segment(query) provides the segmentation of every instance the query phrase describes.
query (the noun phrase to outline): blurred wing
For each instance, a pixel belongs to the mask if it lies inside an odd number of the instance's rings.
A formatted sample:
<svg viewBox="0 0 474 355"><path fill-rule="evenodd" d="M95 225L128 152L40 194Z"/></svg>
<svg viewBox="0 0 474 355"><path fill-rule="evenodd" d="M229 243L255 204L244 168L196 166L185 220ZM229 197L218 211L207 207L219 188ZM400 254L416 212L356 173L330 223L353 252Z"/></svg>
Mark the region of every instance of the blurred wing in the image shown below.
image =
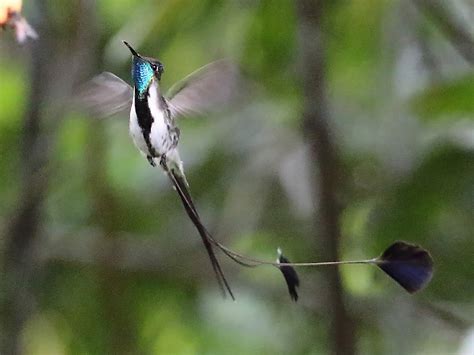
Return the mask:
<svg viewBox="0 0 474 355"><path fill-rule="evenodd" d="M168 92L166 97L168 101L170 112L172 117L184 116L204 113L217 110L225 105L230 103L237 93L237 87L238 71L236 66L231 62L227 60L220 60L202 67L174 85Z"/></svg>
<svg viewBox="0 0 474 355"><path fill-rule="evenodd" d="M86 83L80 88L74 99L74 106L80 110L84 110L88 113L99 118L104 118L126 110L130 110L133 97L133 90L130 85L115 75L109 72L103 72Z"/></svg>

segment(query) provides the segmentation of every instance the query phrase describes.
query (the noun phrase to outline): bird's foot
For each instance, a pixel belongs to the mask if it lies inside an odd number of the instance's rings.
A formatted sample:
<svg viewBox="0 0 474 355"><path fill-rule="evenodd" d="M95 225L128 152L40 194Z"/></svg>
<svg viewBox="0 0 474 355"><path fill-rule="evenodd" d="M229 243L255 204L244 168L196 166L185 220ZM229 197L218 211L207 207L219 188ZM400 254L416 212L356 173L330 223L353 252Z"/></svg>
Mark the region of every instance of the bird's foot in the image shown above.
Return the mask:
<svg viewBox="0 0 474 355"><path fill-rule="evenodd" d="M161 165L166 172L168 170L167 163L167 158L165 154L162 154L160 158L160 167Z"/></svg>
<svg viewBox="0 0 474 355"><path fill-rule="evenodd" d="M152 156L148 155L147 154L147 159L151 166L156 167L156 164Z"/></svg>

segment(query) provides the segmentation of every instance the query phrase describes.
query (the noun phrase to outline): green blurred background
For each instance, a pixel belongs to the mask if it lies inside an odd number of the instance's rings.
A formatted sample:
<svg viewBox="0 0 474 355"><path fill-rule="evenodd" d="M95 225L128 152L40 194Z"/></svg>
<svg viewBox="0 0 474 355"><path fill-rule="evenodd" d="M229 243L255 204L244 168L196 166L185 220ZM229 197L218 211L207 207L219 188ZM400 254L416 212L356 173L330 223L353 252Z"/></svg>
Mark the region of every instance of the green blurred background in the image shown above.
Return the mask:
<svg viewBox="0 0 474 355"><path fill-rule="evenodd" d="M50 354L473 354L474 302L474 6L472 1L385 0L319 1L262 0L74 1L24 1L24 14L41 35L39 40L20 47L9 32L0 32L0 181L1 319L0 338L4 353ZM165 176L138 153L129 137L127 116L100 121L68 109L77 86L106 69L130 82L130 53L120 42L124 38L143 54L159 58L166 65L162 83L166 88L200 66L224 56L238 62L247 78L248 92L240 104L218 115L181 121L181 153L195 201L205 223L220 241L247 254L273 260L278 246L293 261L328 260L337 252L340 259L373 258L398 238L422 245L432 252L436 268L432 283L418 295L409 295L376 268L362 265L340 267L340 278L334 269L301 269L300 301L292 304L280 275L271 268L242 269L222 257L222 264L238 300L223 300L198 236ZM337 171L337 182L326 184L320 180L325 172ZM332 153L328 157L320 143L321 133ZM335 232L326 231L332 217L336 223ZM321 125L310 124L315 117Z"/></svg>

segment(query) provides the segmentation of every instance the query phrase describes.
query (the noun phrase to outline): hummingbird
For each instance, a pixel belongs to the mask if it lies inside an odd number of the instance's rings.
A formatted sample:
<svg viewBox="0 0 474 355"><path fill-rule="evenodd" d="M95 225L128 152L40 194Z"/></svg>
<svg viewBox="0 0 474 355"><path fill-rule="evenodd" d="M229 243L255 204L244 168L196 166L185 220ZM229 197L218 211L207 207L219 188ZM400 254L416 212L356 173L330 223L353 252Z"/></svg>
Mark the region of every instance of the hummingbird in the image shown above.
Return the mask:
<svg viewBox="0 0 474 355"><path fill-rule="evenodd" d="M213 249L212 239L202 224L188 189L189 185L185 176L183 164L178 151L178 146L180 131L177 125L177 120L180 115L193 111L198 111L205 103L200 101L207 99L197 94L207 85L202 81L211 81L215 80L210 73L217 71L225 72L226 68L222 63L212 65L201 72L200 79L188 80L166 98L162 93L160 83L164 70L163 64L157 59L141 56L128 42L123 41L132 54L132 62L133 96L130 113L129 128L132 139L136 146L146 157L151 166L160 166L169 177L185 208L196 227L201 237L217 279L225 295L226 290L233 299L234 296ZM210 95L218 95L218 91L211 91ZM209 94L209 87L204 88ZM227 82L218 83L224 86Z"/></svg>
<svg viewBox="0 0 474 355"><path fill-rule="evenodd" d="M126 109L129 110L129 127L130 135L135 145L152 167L160 167L169 178L180 199L185 210L198 232L203 242L219 285L224 295L230 294L231 299L235 298L218 260L214 248L218 249L235 262L244 267L254 267L263 265L272 266L279 269L285 280L291 299L297 301L300 281L294 267L318 267L351 264L372 264L378 267L410 293L418 292L429 283L433 275L433 260L428 251L419 246L402 241L398 241L389 246L379 257L364 260L291 263L278 247L276 261L268 261L246 256L227 247L218 241L211 235L203 224L191 196L178 149L180 131L177 125L179 118L197 113L204 113L230 101L236 91L237 69L232 63L224 60L213 62L199 69L174 85L164 95L160 84L165 66L157 59L140 55L128 42L122 41L132 54L132 63L131 72L133 87L117 76L109 72L104 72L93 79L82 88L76 103L98 117L110 116Z"/></svg>
<svg viewBox="0 0 474 355"><path fill-rule="evenodd" d="M224 60L213 62L199 69L171 87L168 93L163 93L160 83L164 70L164 65L157 59L140 55L128 42L122 41L132 54L131 72L133 87L117 76L109 72L105 72L94 78L83 91L80 101L85 100L89 109L96 115L106 117L129 108L129 133L135 145L152 167L160 166L173 184L187 213L200 235L215 274L224 295L229 294L233 300L234 296L214 251L214 247L219 247L217 242L204 226L193 202L178 149L180 131L177 125L179 118L193 114L201 114L217 108L230 100L235 91L237 76L237 69L230 61Z"/></svg>

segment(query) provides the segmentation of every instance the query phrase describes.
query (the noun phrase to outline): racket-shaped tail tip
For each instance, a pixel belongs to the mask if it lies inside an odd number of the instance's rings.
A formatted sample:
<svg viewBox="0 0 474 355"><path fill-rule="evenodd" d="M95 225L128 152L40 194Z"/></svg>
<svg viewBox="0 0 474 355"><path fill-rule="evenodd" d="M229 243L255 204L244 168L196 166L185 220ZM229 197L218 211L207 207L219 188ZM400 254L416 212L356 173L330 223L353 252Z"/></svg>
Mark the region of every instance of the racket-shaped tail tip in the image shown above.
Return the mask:
<svg viewBox="0 0 474 355"><path fill-rule="evenodd" d="M286 265L279 265L278 267L280 271L281 271L283 275L288 288L288 291L292 300L296 302L298 299L298 294L297 289L300 284L299 278L295 270L292 266ZM278 247L277 252L278 256L277 261L278 264L285 264L290 262L282 253L281 249Z"/></svg>
<svg viewBox="0 0 474 355"><path fill-rule="evenodd" d="M405 289L410 293L414 293L424 288L430 281L433 275L433 260L429 252L420 246L411 244L401 241L397 241L388 247L377 260L377 266L381 269Z"/></svg>

